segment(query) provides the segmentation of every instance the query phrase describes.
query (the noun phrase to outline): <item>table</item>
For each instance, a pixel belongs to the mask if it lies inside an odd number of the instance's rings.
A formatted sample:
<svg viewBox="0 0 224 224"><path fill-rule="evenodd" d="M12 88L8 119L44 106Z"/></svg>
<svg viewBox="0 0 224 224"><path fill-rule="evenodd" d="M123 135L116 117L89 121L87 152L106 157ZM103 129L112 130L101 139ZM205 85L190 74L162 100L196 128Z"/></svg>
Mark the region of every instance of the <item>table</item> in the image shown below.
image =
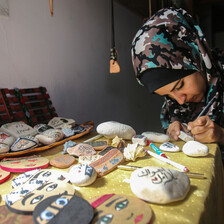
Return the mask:
<svg viewBox="0 0 224 224"><path fill-rule="evenodd" d="M220 150L216 144L207 144L209 148L209 153L208 157L196 158L186 156L183 152L171 153L166 152L166 154L170 159L179 163L187 167L193 173L201 173L205 175L206 179L196 179L190 178L191 184L190 190L187 196L184 200L164 205L160 205L148 203L151 207L154 213L152 223L159 224L175 223L188 224L196 224L201 223L206 224L219 224L223 223L224 217L224 200L223 167ZM128 180L130 179L131 171L127 171L118 169L115 170L103 177L97 179L92 185L85 187L76 187L76 192L75 194L89 200L98 195L114 193L125 195L136 196L132 193ZM160 161L147 155L143 158L138 159L134 162L126 162L125 164L142 167L145 166L157 166L176 169L170 165ZM62 153L63 145L61 145L54 148L38 153L39 154L50 159ZM0 194L5 195L11 191L11 180L19 174L12 174L10 179L1 185ZM74 141L78 143L94 136L95 132L92 132L87 135ZM185 142L181 141L172 142L182 148ZM154 144L158 146L161 144ZM4 201L0 203L3 205Z"/></svg>

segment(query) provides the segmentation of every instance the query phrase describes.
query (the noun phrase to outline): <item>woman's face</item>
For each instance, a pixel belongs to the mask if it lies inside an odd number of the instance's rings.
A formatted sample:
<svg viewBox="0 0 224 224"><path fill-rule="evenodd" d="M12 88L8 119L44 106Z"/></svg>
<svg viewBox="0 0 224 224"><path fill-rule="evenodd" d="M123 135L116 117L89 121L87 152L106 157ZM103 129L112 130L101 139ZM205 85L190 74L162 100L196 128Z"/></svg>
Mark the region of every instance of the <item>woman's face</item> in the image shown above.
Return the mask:
<svg viewBox="0 0 224 224"><path fill-rule="evenodd" d="M196 72L192 74L183 78L168 84L156 90L155 93L156 93L162 96L167 95L172 98L176 100L180 105L184 104L186 102L194 102L196 103L201 101L204 96L206 92L207 86L205 77L199 72Z"/></svg>

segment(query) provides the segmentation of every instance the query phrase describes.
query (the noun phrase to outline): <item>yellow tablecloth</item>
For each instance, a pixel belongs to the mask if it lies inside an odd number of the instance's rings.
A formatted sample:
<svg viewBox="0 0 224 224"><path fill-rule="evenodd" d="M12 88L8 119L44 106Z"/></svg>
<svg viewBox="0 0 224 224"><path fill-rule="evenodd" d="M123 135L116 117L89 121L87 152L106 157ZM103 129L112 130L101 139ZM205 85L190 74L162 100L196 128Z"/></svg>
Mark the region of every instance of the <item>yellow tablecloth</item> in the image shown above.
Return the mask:
<svg viewBox="0 0 224 224"><path fill-rule="evenodd" d="M224 196L223 173L223 168L220 151L216 144L208 144L209 149L210 151L208 157L196 158L186 156L183 152L171 153L166 152L166 154L170 159L187 167L193 173L200 173L205 175L206 179L196 179L190 178L191 183L191 187L190 191L185 199L181 201L164 205L160 205L148 203L151 207L153 211L153 218L152 223L159 224L165 224L169 223L176 224L194 224L202 223L215 224L224 223ZM117 169L101 178L98 178L92 185L85 187L76 187L76 195L80 196L88 200L98 195L114 193L125 195L135 196L130 189L130 185L128 182L132 171L128 171ZM126 164L143 167L144 166L157 166L175 169L175 167L160 161L147 155L143 158L138 159L134 162L124 163ZM40 153L39 154L50 159L54 157L62 152L63 147L62 145ZM11 190L11 180L19 174L12 174L10 179L6 182L0 185L0 193L4 199L4 195L8 194ZM91 133L81 138L76 140L76 142L81 142L95 135ZM182 148L184 142L182 141L172 142ZM2 200L1 205L3 205L5 200ZM161 144L155 144L158 146Z"/></svg>

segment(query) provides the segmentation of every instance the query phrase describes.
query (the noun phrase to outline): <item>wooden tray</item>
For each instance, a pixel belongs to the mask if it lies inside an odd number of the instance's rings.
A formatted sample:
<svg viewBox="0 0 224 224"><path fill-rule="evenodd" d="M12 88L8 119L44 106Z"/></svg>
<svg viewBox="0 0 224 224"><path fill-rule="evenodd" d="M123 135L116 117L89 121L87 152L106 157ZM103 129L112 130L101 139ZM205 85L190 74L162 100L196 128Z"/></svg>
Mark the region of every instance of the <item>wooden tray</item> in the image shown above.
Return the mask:
<svg viewBox="0 0 224 224"><path fill-rule="evenodd" d="M0 154L0 159L6 158L9 157L14 157L27 154L30 153L34 153L44 151L59 145L63 144L68 141L71 140L73 140L81 137L87 134L93 129L94 125L95 124L91 121L85 123L80 125L81 126L86 127L86 130L83 132L67 138L64 138L64 139L49 145L39 147L31 149L15 152L11 152Z"/></svg>

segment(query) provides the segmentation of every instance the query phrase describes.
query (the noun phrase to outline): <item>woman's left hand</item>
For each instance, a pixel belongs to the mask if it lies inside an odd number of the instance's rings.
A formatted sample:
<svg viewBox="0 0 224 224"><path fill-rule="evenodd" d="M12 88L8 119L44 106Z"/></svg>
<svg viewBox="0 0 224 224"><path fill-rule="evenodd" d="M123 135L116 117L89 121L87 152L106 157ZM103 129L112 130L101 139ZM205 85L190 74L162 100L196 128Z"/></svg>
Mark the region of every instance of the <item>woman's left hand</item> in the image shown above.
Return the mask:
<svg viewBox="0 0 224 224"><path fill-rule="evenodd" d="M191 130L192 135L194 135L194 139L202 143L214 143L214 142L224 145L224 129L215 123L207 116L201 116L194 121L188 123L188 129Z"/></svg>

